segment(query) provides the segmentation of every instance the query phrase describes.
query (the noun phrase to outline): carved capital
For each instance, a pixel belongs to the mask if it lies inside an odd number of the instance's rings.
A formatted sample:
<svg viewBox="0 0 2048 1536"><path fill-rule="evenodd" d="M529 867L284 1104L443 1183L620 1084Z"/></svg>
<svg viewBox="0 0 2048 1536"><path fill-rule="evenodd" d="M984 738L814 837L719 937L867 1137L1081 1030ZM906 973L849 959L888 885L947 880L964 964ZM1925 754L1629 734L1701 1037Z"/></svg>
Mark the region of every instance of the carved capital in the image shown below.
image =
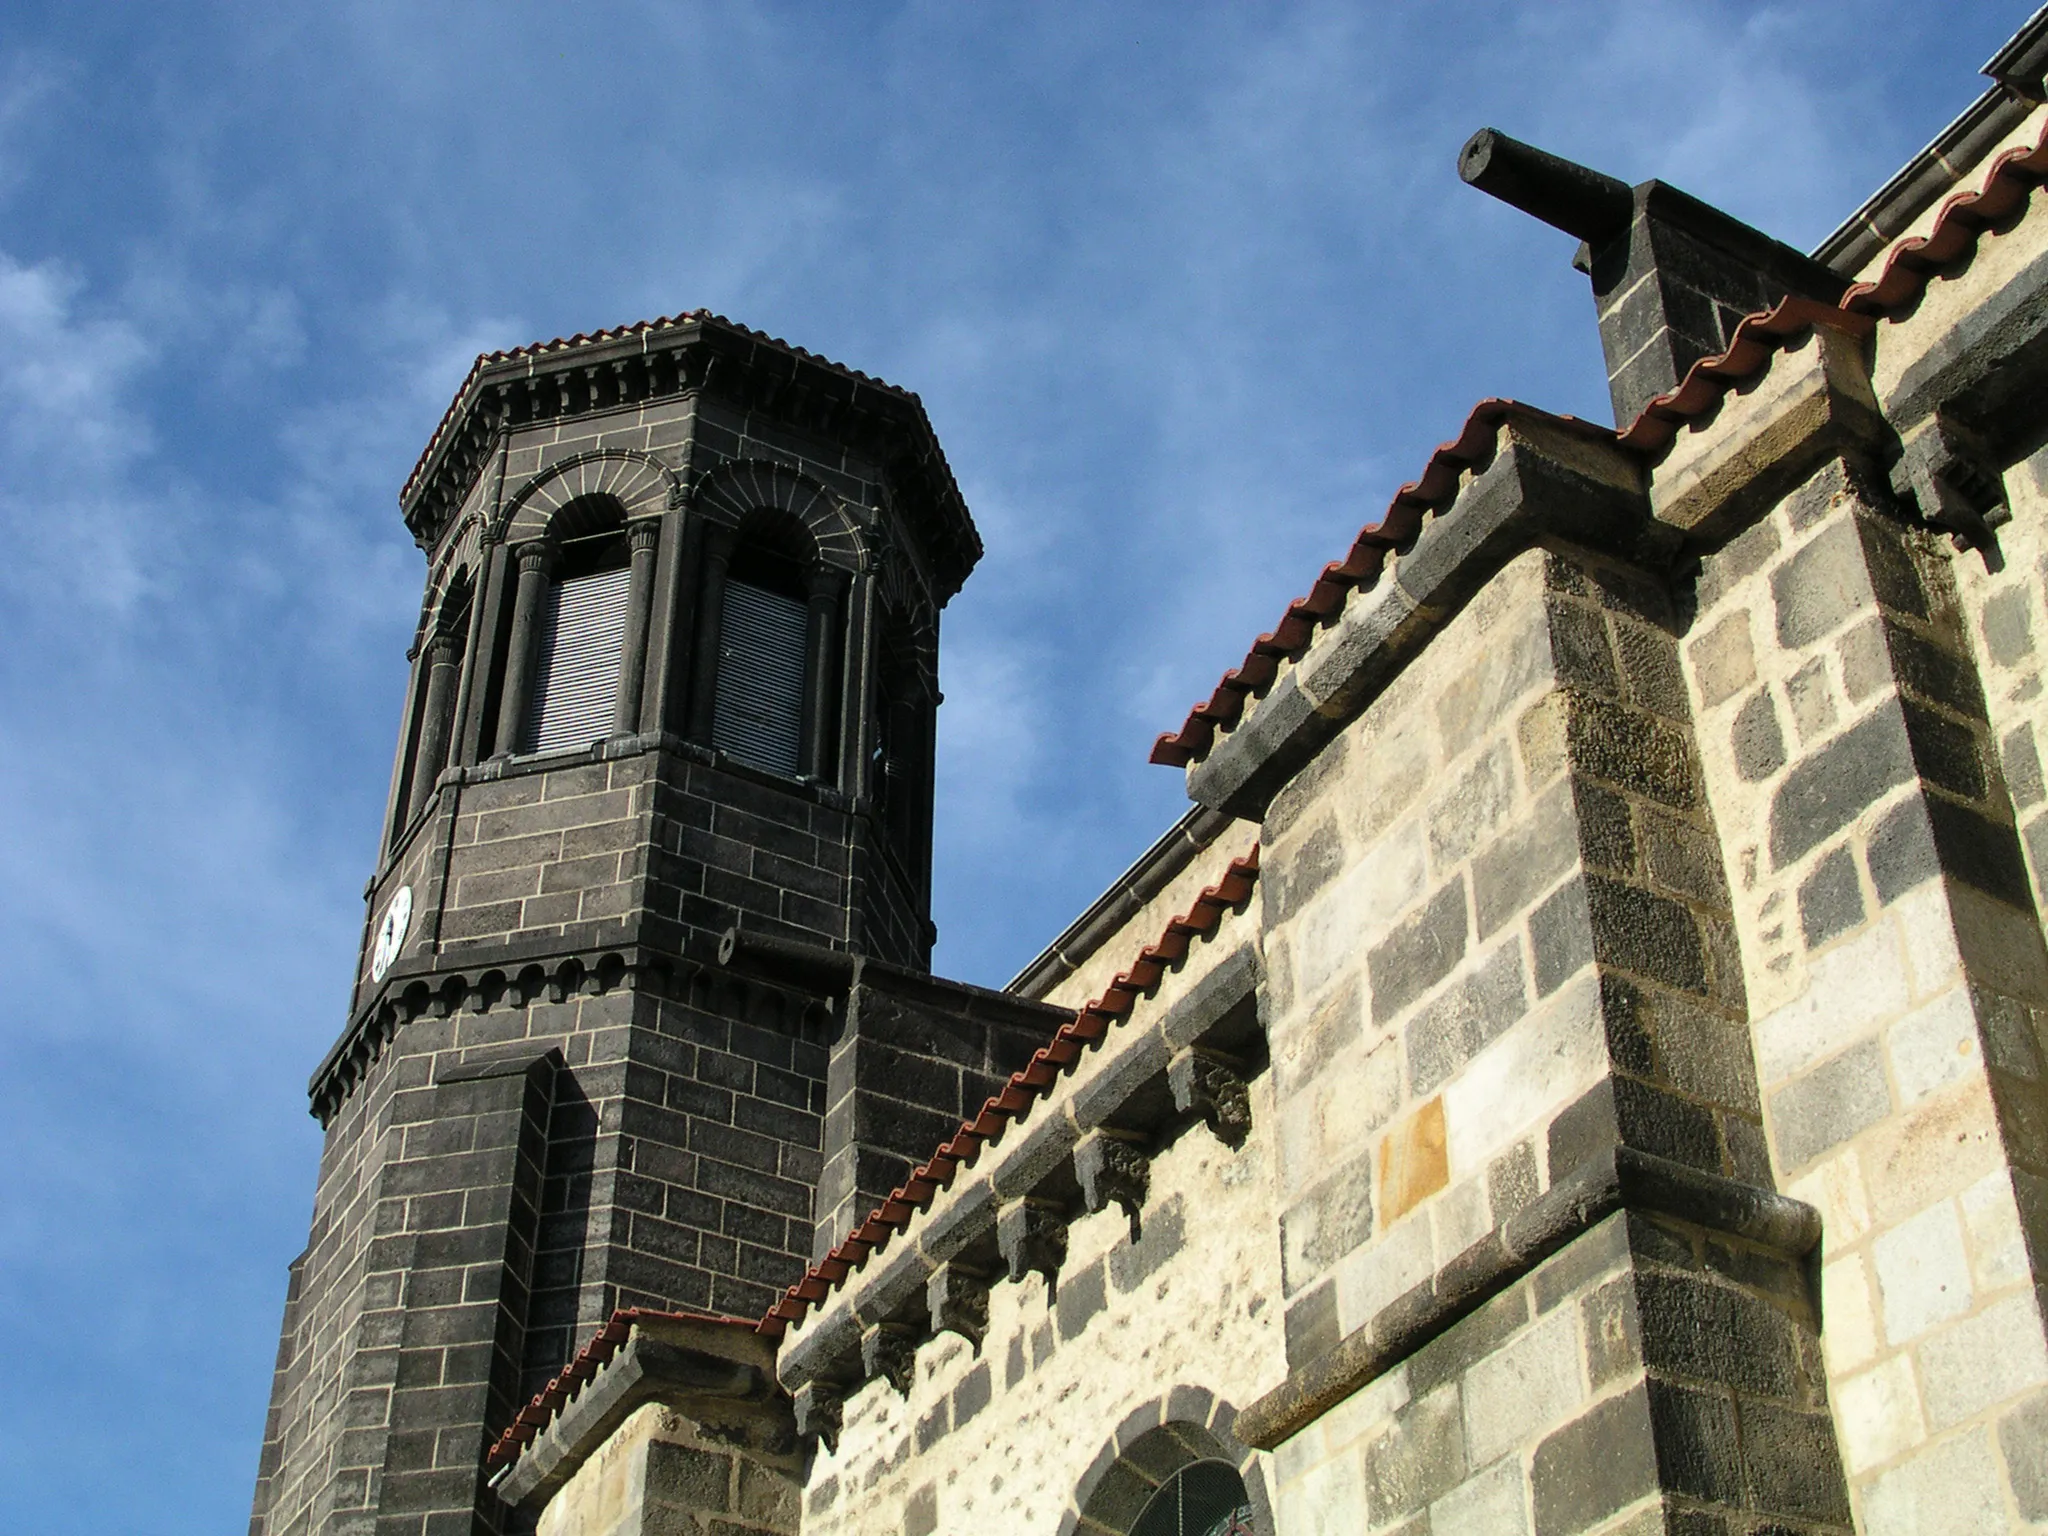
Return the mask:
<svg viewBox="0 0 2048 1536"><path fill-rule="evenodd" d="M814 607L830 603L836 599L843 579L840 570L821 560L811 565L805 572L806 593L810 604Z"/></svg>
<svg viewBox="0 0 2048 1536"><path fill-rule="evenodd" d="M886 1322L865 1329L862 1334L861 1349L864 1372L868 1377L883 1376L901 1396L908 1396L915 1374L917 1334L908 1327Z"/></svg>
<svg viewBox="0 0 2048 1536"><path fill-rule="evenodd" d="M1067 1252L1067 1221L1059 1205L1026 1197L1001 1207L997 1221L998 1245L1013 1283L1022 1281L1026 1275L1035 1271L1045 1277L1049 1297L1056 1296L1057 1280Z"/></svg>
<svg viewBox="0 0 2048 1536"><path fill-rule="evenodd" d="M660 534L660 518L653 516L630 519L626 525L626 534L630 553L635 554L656 549Z"/></svg>
<svg viewBox="0 0 2048 1536"><path fill-rule="evenodd" d="M1150 1159L1141 1147L1131 1141L1101 1130L1090 1133L1077 1144L1073 1155L1075 1171L1086 1210L1092 1214L1115 1202L1128 1218L1133 1242L1142 1236L1141 1211L1148 1194Z"/></svg>
<svg viewBox="0 0 2048 1536"><path fill-rule="evenodd" d="M793 1399L793 1409L797 1432L800 1437L817 1437L829 1448L836 1451L843 1419L844 1391L835 1384L814 1381L798 1387Z"/></svg>
<svg viewBox="0 0 2048 1536"><path fill-rule="evenodd" d="M934 1331L950 1331L968 1340L978 1356L988 1327L989 1311L989 1285L987 1276L965 1270L958 1263L945 1263L932 1274L927 1287L927 1299L931 1325Z"/></svg>
<svg viewBox="0 0 2048 1536"><path fill-rule="evenodd" d="M672 511L686 511L693 507L704 477L694 462L694 444L686 441L667 496L667 508Z"/></svg>
<svg viewBox="0 0 2048 1536"><path fill-rule="evenodd" d="M1218 1139L1234 1149L1242 1145L1252 1125L1247 1085L1234 1064L1221 1058L1189 1048L1182 1051L1169 1062L1168 1079L1175 1106L1181 1113L1199 1115Z"/></svg>
<svg viewBox="0 0 2048 1536"><path fill-rule="evenodd" d="M513 552L522 575L529 571L535 571L544 575L551 573L559 557L558 547L551 541L543 538L529 541L518 545Z"/></svg>

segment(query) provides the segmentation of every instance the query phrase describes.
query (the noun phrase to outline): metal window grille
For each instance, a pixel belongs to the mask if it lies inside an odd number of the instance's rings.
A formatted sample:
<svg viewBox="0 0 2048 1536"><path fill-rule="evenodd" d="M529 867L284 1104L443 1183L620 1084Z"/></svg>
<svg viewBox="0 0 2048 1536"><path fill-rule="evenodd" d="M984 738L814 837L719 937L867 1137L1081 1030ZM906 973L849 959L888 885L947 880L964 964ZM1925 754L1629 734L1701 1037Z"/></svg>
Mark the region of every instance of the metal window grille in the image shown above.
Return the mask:
<svg viewBox="0 0 2048 1536"><path fill-rule="evenodd" d="M802 601L731 578L725 586L717 672L712 745L740 762L791 777L799 775L805 675L806 606Z"/></svg>
<svg viewBox="0 0 2048 1536"><path fill-rule="evenodd" d="M584 745L611 734L622 667L628 605L629 569L621 568L559 582L551 587L542 616L538 664L524 732L523 751L539 752Z"/></svg>
<svg viewBox="0 0 2048 1536"><path fill-rule="evenodd" d="M1233 1467L1218 1461L1199 1461L1180 1470L1156 1493L1132 1528L1132 1536L1254 1536L1253 1513L1244 1484Z"/></svg>

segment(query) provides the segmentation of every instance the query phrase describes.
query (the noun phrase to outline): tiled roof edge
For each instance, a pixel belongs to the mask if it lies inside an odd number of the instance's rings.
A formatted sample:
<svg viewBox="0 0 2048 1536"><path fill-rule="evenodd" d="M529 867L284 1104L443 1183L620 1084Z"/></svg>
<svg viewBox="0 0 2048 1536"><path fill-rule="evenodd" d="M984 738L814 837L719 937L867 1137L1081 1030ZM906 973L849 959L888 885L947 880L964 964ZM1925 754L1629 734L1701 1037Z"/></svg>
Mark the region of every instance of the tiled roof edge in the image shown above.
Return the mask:
<svg viewBox="0 0 2048 1536"><path fill-rule="evenodd" d="M539 1436L582 1387L613 1359L629 1337L634 1324L643 1320L709 1323L757 1331L756 1320L730 1316L634 1307L618 1309L568 1364L519 1413L488 1452L485 1466L493 1468L510 1463Z"/></svg>
<svg viewBox="0 0 2048 1536"><path fill-rule="evenodd" d="M960 1168L975 1163L984 1144L999 1139L1010 1121L1019 1118L1077 1063L1084 1051L1100 1044L1111 1025L1126 1019L1140 998L1151 993L1168 969L1184 959L1193 940L1213 935L1227 912L1241 909L1252 894L1260 868L1257 844L1231 862L1220 879L1196 898L1185 915L1169 920L1158 940L1144 948L1131 968L1119 974L1099 998L1078 1010L1009 1082L886 1199L773 1304L757 1325L762 1335L777 1339L908 1226L915 1212L928 1209L939 1193L951 1185Z"/></svg>
<svg viewBox="0 0 2048 1536"><path fill-rule="evenodd" d="M1993 148L2029 117L2038 105L2001 84L1988 89L1812 250L1814 259L1850 279L1880 253L1924 212L1974 171Z"/></svg>
<svg viewBox="0 0 2048 1536"><path fill-rule="evenodd" d="M1501 423L1512 418L1534 419L1605 442L1614 438L1612 429L1576 417L1556 415L1511 399L1485 399L1473 407L1457 437L1436 447L1419 478L1398 490L1380 520L1361 529L1344 559L1326 565L1306 595L1291 602L1273 630L1257 637L1241 665L1224 674L1209 698L1195 705L1178 731L1160 735L1152 749L1149 761L1181 768L1208 755L1217 727L1236 723L1250 698L1262 697L1273 682L1283 661L1297 660L1307 650L1319 627L1337 618L1351 589L1370 586L1377 580L1388 552L1409 545L1420 531L1424 516L1448 506L1457 494L1463 473L1490 460Z"/></svg>
<svg viewBox="0 0 2048 1536"><path fill-rule="evenodd" d="M1836 306L1794 297L1743 319L1724 353L1695 362L1675 390L1654 398L1628 427L1618 433L1577 418L1556 416L1517 402L1489 398L1474 407L1458 437L1435 450L1421 478L1398 491L1382 520L1361 530L1345 560L1327 565L1307 596L1290 604L1276 630L1258 637L1241 665L1225 674L1209 698L1193 707L1179 730L1159 736L1149 760L1180 768L1207 756L1219 726L1236 724L1249 700L1264 696L1283 662L1304 654L1319 627L1336 619L1350 590L1376 580L1387 551L1413 539L1425 514L1439 509L1455 496L1460 471L1489 455L1500 423L1516 414L1568 425L1653 458L1667 448L1682 427L1714 410L1730 389L1762 372L1789 342L1817 325L1861 335L1915 303L1935 276L1973 251L1983 232L2025 208L2034 187L2048 178L2048 125L2042 135L2033 147L2016 146L1996 156L1979 190L1957 193L1945 202L1926 236L1907 237L1894 245L1876 279L1850 287Z"/></svg>
<svg viewBox="0 0 2048 1536"><path fill-rule="evenodd" d="M410 497L427 472L432 459L482 371L497 364L551 352L604 343L636 335L646 335L692 323L713 323L758 342L774 346L800 359L819 364L857 382L872 385L915 402L915 393L700 307L673 315L479 355L453 397L401 490L401 505Z"/></svg>

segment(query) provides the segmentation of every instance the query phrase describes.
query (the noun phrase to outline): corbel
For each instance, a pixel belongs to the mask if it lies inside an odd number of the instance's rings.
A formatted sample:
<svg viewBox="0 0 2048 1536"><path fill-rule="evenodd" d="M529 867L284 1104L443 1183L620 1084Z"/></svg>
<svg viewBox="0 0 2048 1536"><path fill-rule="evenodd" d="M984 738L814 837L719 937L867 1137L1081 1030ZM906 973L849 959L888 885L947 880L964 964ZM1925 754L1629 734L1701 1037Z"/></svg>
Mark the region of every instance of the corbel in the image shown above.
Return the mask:
<svg viewBox="0 0 2048 1536"><path fill-rule="evenodd" d="M918 1333L906 1325L890 1322L883 1322L863 1329L861 1340L862 1365L866 1377L883 1376L900 1396L908 1396L915 1374Z"/></svg>
<svg viewBox="0 0 2048 1536"><path fill-rule="evenodd" d="M927 1300L931 1326L934 1331L950 1331L968 1340L975 1354L979 1355L989 1322L989 1277L984 1273L964 1267L956 1261L942 1264L932 1273L927 1285Z"/></svg>
<svg viewBox="0 0 2048 1536"><path fill-rule="evenodd" d="M1135 1138L1098 1128L1081 1139L1072 1155L1085 1209L1091 1214L1104 1210L1113 1201L1127 1216L1133 1243L1142 1237L1141 1211L1149 1190L1150 1158Z"/></svg>
<svg viewBox="0 0 2048 1536"><path fill-rule="evenodd" d="M1177 1053L1168 1063L1168 1081L1176 1109L1183 1114L1200 1115L1216 1138L1233 1149L1242 1145L1252 1127L1248 1088L1236 1062L1219 1054L1190 1047Z"/></svg>
<svg viewBox="0 0 2048 1536"><path fill-rule="evenodd" d="M1057 1203L1026 1196L1000 1208L997 1219L997 1241L1012 1283L1021 1283L1026 1275L1035 1271L1045 1278L1049 1300L1056 1298L1058 1274L1066 1257L1068 1233L1064 1210Z"/></svg>
<svg viewBox="0 0 2048 1536"><path fill-rule="evenodd" d="M836 1453L843 1417L845 1389L835 1383L814 1380L799 1387L793 1397L793 1411L798 1436L805 1438L815 1437Z"/></svg>
<svg viewBox="0 0 2048 1536"><path fill-rule="evenodd" d="M1937 411L1901 435L1901 455L1891 474L1895 491L1914 500L1924 520L1947 529L1958 551L1988 545L1993 531L2011 520L2002 479L1988 446L1973 430Z"/></svg>

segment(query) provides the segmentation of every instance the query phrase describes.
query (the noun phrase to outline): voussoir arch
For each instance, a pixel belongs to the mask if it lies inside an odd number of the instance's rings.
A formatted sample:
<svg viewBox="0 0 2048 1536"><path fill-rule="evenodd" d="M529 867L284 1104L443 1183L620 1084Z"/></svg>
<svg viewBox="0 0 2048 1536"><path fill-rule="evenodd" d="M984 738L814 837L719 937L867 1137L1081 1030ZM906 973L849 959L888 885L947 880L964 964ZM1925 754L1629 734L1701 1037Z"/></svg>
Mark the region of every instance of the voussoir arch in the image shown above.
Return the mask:
<svg viewBox="0 0 2048 1536"><path fill-rule="evenodd" d="M679 484L672 471L651 456L634 450L607 449L578 454L549 466L527 481L508 502L503 523L503 540L513 546L546 536L556 514L569 504L600 495L619 504L627 519L657 514L668 507Z"/></svg>
<svg viewBox="0 0 2048 1536"><path fill-rule="evenodd" d="M1105 1444L1078 1483L1058 1526L1059 1536L1127 1536L1155 1493L1180 1471L1199 1461L1222 1461L1233 1467L1245 1486L1259 1536L1269 1536L1275 1530L1259 1456L1230 1433L1237 1413L1233 1406L1199 1387L1182 1387L1132 1411Z"/></svg>
<svg viewBox="0 0 2048 1536"><path fill-rule="evenodd" d="M706 475L696 491L696 505L704 515L738 527L750 514L766 511L784 512L802 524L815 543L819 560L851 571L861 567L864 547L858 524L839 497L812 478L784 465L764 460L744 459L725 462Z"/></svg>
<svg viewBox="0 0 2048 1536"><path fill-rule="evenodd" d="M466 599L474 585L474 572L481 562L482 540L482 516L474 512L466 516L445 540L430 572L414 636L416 645L425 639L430 624L443 615L450 595L460 583Z"/></svg>

